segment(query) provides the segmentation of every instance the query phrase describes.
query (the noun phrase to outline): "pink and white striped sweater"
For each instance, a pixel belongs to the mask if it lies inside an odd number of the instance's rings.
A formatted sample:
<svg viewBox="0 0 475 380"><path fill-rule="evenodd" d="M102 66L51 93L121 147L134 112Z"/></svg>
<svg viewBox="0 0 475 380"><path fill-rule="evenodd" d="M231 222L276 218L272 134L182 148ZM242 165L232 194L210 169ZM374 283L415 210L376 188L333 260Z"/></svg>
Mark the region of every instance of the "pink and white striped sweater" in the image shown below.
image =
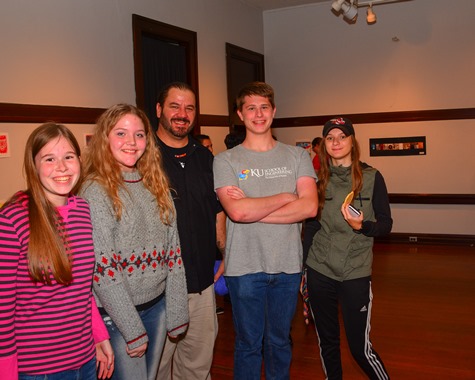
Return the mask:
<svg viewBox="0 0 475 380"><path fill-rule="evenodd" d="M0 380L18 379L18 372L34 375L52 373L78 368L95 356L95 343L110 338L98 312L91 290L92 278L95 262L89 206L83 199L75 196L69 197L67 206L57 208L65 222L73 259L73 282L67 286L61 285L53 281L52 285L32 282L28 272L27 252L29 237L28 196L21 192L18 202L8 205L0 210Z"/></svg>

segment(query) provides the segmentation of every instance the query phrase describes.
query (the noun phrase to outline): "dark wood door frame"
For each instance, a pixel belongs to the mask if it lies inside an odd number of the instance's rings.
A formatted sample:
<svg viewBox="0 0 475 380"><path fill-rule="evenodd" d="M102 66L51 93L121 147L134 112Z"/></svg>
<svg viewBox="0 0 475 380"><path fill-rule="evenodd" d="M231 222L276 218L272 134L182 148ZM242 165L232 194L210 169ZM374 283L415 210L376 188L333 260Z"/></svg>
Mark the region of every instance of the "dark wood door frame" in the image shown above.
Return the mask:
<svg viewBox="0 0 475 380"><path fill-rule="evenodd" d="M144 98L144 81L142 55L142 36L146 35L160 40L179 45L184 47L186 51L186 56L187 76L189 79L189 83L196 92L196 98L197 116L195 128L199 130L200 123L199 122L199 94L198 71L198 59L197 36L196 32L185 29L151 19L136 14L132 14L134 52L134 71L137 106L143 109L145 103Z"/></svg>
<svg viewBox="0 0 475 380"><path fill-rule="evenodd" d="M226 42L226 64L227 86L228 108L228 113L230 130L236 127L243 129L242 124L236 113L235 98L240 88L245 84L252 81L265 81L264 55Z"/></svg>

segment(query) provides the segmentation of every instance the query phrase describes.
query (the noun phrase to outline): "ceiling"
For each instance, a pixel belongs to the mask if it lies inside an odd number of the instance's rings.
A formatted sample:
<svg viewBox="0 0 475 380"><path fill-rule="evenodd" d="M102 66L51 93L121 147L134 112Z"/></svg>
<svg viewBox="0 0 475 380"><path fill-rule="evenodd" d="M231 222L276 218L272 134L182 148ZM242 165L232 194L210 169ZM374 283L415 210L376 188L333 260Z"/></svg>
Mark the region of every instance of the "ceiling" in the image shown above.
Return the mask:
<svg viewBox="0 0 475 380"><path fill-rule="evenodd" d="M308 4L323 3L328 3L332 0L239 0L243 3L263 10L269 10L296 6Z"/></svg>

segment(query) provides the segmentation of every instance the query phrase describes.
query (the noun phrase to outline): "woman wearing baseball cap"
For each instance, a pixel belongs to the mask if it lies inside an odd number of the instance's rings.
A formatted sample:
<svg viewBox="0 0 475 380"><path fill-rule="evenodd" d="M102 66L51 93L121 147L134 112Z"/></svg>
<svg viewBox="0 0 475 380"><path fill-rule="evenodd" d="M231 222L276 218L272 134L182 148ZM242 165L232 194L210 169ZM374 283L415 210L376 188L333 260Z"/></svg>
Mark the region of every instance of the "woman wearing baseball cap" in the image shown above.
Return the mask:
<svg viewBox="0 0 475 380"><path fill-rule="evenodd" d="M372 304L371 275L373 254L372 250L374 237L388 234L392 227L392 221L386 185L380 172L360 161L360 150L352 123L348 118L338 117L326 122L323 129L323 142L320 156L328 158L322 160L318 176L319 211L316 220L306 222L304 249L309 253L306 260L308 288L311 310L314 317L320 345L322 362L327 378L331 380L342 379L342 371L340 349L340 332L338 316L338 306L340 304L349 347L354 358L370 379L390 379L380 357L373 348L369 336Z"/></svg>

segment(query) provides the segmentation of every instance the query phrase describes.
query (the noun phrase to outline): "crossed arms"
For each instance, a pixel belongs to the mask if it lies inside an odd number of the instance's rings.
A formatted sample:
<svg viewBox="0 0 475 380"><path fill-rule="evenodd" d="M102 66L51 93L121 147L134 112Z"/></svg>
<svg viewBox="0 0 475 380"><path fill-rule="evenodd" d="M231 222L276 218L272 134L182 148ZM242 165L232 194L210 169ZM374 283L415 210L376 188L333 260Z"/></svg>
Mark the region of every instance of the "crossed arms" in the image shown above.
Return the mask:
<svg viewBox="0 0 475 380"><path fill-rule="evenodd" d="M305 219L316 216L318 208L318 201L316 183L314 178L306 176L297 178L296 193L281 193L269 196L254 198L247 197L241 189L235 186L225 186L217 189L217 195L229 218L235 222L246 223L260 222L264 223L281 224L286 224L300 222Z"/></svg>

